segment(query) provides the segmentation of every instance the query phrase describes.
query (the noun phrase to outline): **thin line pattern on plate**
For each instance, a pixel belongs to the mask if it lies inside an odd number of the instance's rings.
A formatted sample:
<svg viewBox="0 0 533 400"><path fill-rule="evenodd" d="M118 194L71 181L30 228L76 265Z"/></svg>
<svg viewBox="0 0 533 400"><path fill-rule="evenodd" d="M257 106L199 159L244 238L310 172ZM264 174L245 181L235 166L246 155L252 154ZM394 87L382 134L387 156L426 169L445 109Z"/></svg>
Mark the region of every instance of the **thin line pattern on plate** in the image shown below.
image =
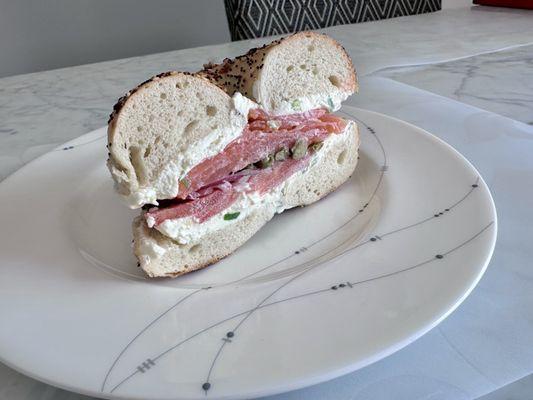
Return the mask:
<svg viewBox="0 0 533 400"><path fill-rule="evenodd" d="M280 302L264 304L267 300L284 287L309 271L324 263L320 263L308 269L304 270L283 284L265 298L253 308L247 311L231 317L230 319L236 318L245 315L238 324L222 338L222 343L211 364L205 382L201 385L206 394L212 386L210 378L216 363L224 348L228 343L232 343L235 333L238 329L246 320L251 315L256 311L272 304L276 304ZM388 236L422 224L440 216L450 211L465 200L473 191L478 186L479 178L477 178L475 182L464 196L447 208L436 213L432 216L395 230L379 235L376 234L366 241L348 249L335 257L335 259L360 246L377 240L381 240ZM152 358L148 358L139 365L136 370L117 384L111 390L112 393L124 383L138 373L144 373L153 366L155 366L155 362L169 352L202 333L229 320L229 318L214 324L204 329L189 337L183 341ZM476 235L464 243L445 253L436 255L434 259L428 260L410 267L406 269L389 274L385 276L376 277L363 281L365 282L392 275L415 268L419 267L437 259L441 259L446 255L472 241L492 224L492 222ZM351 282L347 282L332 286L328 289L321 290L306 294L305 296L324 292L328 290L337 290L340 288L351 287L355 284L364 282ZM364 210L378 190L383 174L388 168L385 161L382 167L379 181L372 195L372 197L356 215ZM176 304L155 320L133 339L130 344L160 318L178 305ZM376 137L385 157L385 151L374 130L363 122L358 120ZM299 249L292 254L277 262L278 263L299 253ZM267 269L276 264L264 268L249 275L254 275ZM281 301L303 297L302 295L298 295ZM199 289L191 294L194 294L204 289ZM236 281L238 282L248 277L247 276ZM112 368L111 368L106 376L107 379ZM105 386L105 381L102 386L102 392ZM113 365L118 361L118 357Z"/></svg>
<svg viewBox="0 0 533 400"><path fill-rule="evenodd" d="M331 285L326 288L312 291L289 297L269 303L263 304L228 317L218 321L197 332L155 356L144 361L129 375L123 379L109 391L112 393L137 374L147 372L151 366L156 366L156 361L172 351L196 337L224 323L232 320L241 316L246 316L254 311L261 310L268 307L298 299L327 292L335 292L340 289L349 288L354 288L357 284L362 284L400 274L443 259L449 255L472 242L495 224L491 221L477 232L465 240L454 247L416 264L408 266L392 272L357 281L345 281ZM203 391L207 393L208 390L212 388L212 384L206 380L201 386ZM227 332L226 336L231 338L235 337L235 330ZM224 343L228 343L228 341L223 339Z"/></svg>

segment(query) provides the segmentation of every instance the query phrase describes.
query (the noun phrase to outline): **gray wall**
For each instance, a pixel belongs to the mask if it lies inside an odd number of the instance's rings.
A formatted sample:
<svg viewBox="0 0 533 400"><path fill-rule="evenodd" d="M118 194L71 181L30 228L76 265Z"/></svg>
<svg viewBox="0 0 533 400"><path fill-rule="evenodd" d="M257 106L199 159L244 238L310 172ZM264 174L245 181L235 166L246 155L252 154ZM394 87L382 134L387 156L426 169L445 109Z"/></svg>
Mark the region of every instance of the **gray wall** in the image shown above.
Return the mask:
<svg viewBox="0 0 533 400"><path fill-rule="evenodd" d="M230 41L223 0L0 0L0 77L107 60Z"/></svg>
<svg viewBox="0 0 533 400"><path fill-rule="evenodd" d="M230 38L224 8L223 0L0 0L0 77L76 65L191 47L228 42ZM443 8L452 8L470 6L472 0L443 0Z"/></svg>

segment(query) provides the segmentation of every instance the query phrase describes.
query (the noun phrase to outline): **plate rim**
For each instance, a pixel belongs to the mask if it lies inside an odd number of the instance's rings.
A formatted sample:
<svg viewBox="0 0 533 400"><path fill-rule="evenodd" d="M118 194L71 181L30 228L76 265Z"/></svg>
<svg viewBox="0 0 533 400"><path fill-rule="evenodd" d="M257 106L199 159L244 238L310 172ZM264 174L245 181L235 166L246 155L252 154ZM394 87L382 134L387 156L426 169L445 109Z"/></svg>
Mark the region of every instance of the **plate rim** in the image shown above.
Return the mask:
<svg viewBox="0 0 533 400"><path fill-rule="evenodd" d="M402 340L392 343L384 349L356 362L352 362L324 372L294 380L289 383L283 383L269 389L264 389L229 396L219 396L211 393L208 398L215 399L242 399L279 394L320 384L356 371L387 357L404 348L417 340L438 325L459 307L472 292L485 273L494 253L498 237L498 215L492 191L482 176L472 162L450 144L427 130L404 120L382 113L349 105L343 105L340 111L350 109L354 111L372 114L376 117L388 119L406 126L424 135L439 146L443 147L454 155L476 174L480 182L487 191L487 199L493 223L492 236L486 239L489 244L488 250L484 256L484 260L474 279L470 281L468 288L441 314L435 313L429 322L419 327L412 334L405 336ZM8 360L0 352L0 362L17 372L30 378L57 388L84 395L98 398L131 400L146 399L146 396L123 396L114 393L83 389L50 379L16 365ZM41 155L23 165L0 182L0 186L17 178L20 173L54 152L64 150L71 145L78 146L88 144L105 137L106 127L102 126L68 141ZM75 144L81 139L91 135L95 136L90 142ZM197 397L175 397L180 400L195 399ZM151 400L163 399L168 400L168 397L150 397ZM178 289L188 291L187 287ZM105 135L96 135L101 131Z"/></svg>

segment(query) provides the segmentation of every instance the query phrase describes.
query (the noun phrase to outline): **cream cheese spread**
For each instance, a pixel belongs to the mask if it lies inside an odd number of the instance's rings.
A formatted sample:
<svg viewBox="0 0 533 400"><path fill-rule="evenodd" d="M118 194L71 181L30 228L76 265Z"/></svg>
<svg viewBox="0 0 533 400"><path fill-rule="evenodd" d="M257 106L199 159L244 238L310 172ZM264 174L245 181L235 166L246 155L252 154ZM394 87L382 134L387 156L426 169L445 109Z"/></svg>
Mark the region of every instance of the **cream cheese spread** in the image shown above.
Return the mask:
<svg viewBox="0 0 533 400"><path fill-rule="evenodd" d="M282 212L287 208L283 201L287 190L295 181L299 180L304 173L308 173L308 169L312 168L320 162L331 147L335 146L340 141L346 140L347 128L343 133L330 135L323 143L322 149L312 155L307 169L298 171L281 184L265 194L261 196L257 193L242 193L240 198L227 209L214 216L202 223L198 223L194 217L188 217L166 220L155 228L164 235L176 241L181 244L193 243L204 237L207 233L216 231L236 223L244 218L258 209L269 208L272 215ZM240 213L237 218L230 220L224 220L224 214ZM148 227L154 227L155 219L148 217L147 221Z"/></svg>

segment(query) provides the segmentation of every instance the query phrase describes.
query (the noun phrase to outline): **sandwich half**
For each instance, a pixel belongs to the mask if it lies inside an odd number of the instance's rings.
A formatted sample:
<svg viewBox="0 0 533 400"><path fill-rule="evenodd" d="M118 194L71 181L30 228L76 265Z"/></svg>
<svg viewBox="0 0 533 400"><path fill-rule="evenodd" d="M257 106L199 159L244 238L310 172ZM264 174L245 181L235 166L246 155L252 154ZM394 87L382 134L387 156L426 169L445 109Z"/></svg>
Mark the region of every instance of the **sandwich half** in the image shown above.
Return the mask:
<svg viewBox="0 0 533 400"><path fill-rule="evenodd" d="M109 167L116 188L130 207L143 209L133 224L134 252L143 270L151 277L175 277L207 266L234 252L277 213L290 208L313 203L337 188L351 175L356 165L359 142L357 124L332 114L346 98L357 90L356 76L351 60L339 44L327 36L307 32L296 34L220 64L211 64L195 74L172 72L159 75L142 84L119 100L110 118L108 131Z"/></svg>

